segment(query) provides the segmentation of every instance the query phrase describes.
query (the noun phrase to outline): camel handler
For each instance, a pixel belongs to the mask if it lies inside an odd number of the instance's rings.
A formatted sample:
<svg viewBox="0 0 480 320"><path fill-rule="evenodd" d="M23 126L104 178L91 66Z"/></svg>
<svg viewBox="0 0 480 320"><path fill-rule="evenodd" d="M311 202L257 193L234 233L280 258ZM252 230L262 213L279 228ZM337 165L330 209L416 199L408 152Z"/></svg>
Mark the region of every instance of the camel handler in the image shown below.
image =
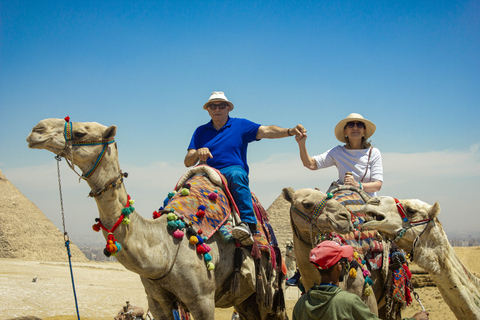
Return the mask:
<svg viewBox="0 0 480 320"><path fill-rule="evenodd" d="M233 236L245 246L253 244L252 232L256 231L257 220L253 208L251 192L249 186L249 168L247 162L247 147L249 143L263 138L274 139L292 136L302 137L307 132L301 124L293 128L281 128L274 125L264 126L242 118L231 118L228 113L234 109L233 103L228 100L223 92L215 91L211 95L207 102L203 105L203 109L207 110L211 118L211 121L197 128L192 136L184 162L185 166L189 167L203 162L210 166L219 170L226 178L228 185L239 211L240 218L242 222L233 229Z"/></svg>
<svg viewBox="0 0 480 320"><path fill-rule="evenodd" d="M344 275L347 269L346 267L347 261L351 261L353 257L353 248L349 245L342 246L333 241L323 241L310 251L310 262L314 264L319 271L321 278L321 283L315 285L305 294L300 297L295 306L293 312L293 320L316 320L320 319L339 320L346 320L350 319L361 320L365 319L380 320L357 295L350 293L339 288L339 282L343 281ZM422 310L411 318L406 318L403 320L428 320L428 312Z"/></svg>

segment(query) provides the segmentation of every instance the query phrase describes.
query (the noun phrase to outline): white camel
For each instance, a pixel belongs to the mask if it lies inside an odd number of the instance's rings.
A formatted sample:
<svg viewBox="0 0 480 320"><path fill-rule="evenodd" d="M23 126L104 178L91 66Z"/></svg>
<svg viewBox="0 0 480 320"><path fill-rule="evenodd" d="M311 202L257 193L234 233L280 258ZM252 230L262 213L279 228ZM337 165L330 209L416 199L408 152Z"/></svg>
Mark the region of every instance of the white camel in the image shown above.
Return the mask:
<svg viewBox="0 0 480 320"><path fill-rule="evenodd" d="M285 262L287 270L287 274L286 276L287 278L291 278L296 272L297 268L295 258L295 252L293 242L292 240L288 240L286 243Z"/></svg>
<svg viewBox="0 0 480 320"><path fill-rule="evenodd" d="M283 194L284 198L291 203L290 217L293 234L293 241L297 266L300 272L302 284L308 291L315 283L320 284L320 276L318 271L313 264L309 263L309 253L316 243L316 239L318 235L326 234L332 232L343 234L349 233L354 230L351 220L351 214L343 205L334 200L328 202L326 194L316 189L305 188L294 191L292 188L283 188ZM373 281L372 289L374 294L369 295L365 295L364 288L365 279L362 272L358 272L357 277L346 277L345 281L341 283L342 288L350 292L357 294L369 307L373 313L378 314L379 312L378 308L385 304L381 301L384 296L383 282L381 272L377 271L372 273L371 278ZM324 201L323 208L321 202Z"/></svg>
<svg viewBox="0 0 480 320"><path fill-rule="evenodd" d="M282 320L286 317L284 311L275 312L269 307L257 302L257 297L253 288L242 276L239 283L240 293L230 290L234 268L234 260L235 244L224 244L217 232L207 242L211 249L212 262L217 268L208 268L203 258L186 238L175 238L167 229L167 215L165 214L154 220L144 218L134 210L129 216L129 224L120 224L112 234L121 247L115 258L129 270L139 274L147 295L149 309L156 320L174 320L172 310L178 302L182 308L189 311L196 320L210 320L215 318L215 307L224 308L233 306L243 319L275 319ZM46 119L39 122L28 136L27 141L30 148L45 149L65 158L80 168L91 190L98 207L100 221L108 230L112 229L122 215L122 211L128 204L128 197L124 184L118 157L117 146L114 140L117 130L116 126L107 127L94 122L74 123L61 119ZM109 232L103 231L105 238L110 239ZM267 260L262 256L262 265Z"/></svg>
<svg viewBox="0 0 480 320"><path fill-rule="evenodd" d="M443 298L458 319L467 320L480 319L480 280L469 271L463 265L450 244L440 222L437 217L440 212L440 206L437 201L433 206L417 199L401 200L389 197L376 197L369 200L361 210L372 218L363 224L363 228L375 229L380 231L396 242L399 247L412 255L415 262L429 273L437 286Z"/></svg>

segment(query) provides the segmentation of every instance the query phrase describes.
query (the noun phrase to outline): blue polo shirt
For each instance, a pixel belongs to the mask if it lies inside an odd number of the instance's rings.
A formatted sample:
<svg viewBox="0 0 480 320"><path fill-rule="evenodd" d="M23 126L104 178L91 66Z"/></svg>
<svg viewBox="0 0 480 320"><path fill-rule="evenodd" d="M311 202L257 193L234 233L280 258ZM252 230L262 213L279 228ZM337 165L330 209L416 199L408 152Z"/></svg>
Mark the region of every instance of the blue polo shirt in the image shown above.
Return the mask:
<svg viewBox="0 0 480 320"><path fill-rule="evenodd" d="M190 143L188 149L193 149L208 148L212 154L213 158L207 160L208 165L217 169L221 169L225 167L236 165L242 166L248 174L249 170L247 163L247 147L249 143L257 140L256 137L260 124L255 123L245 119L229 117L226 124L220 130L216 130L213 126L213 121L199 127L195 130Z"/></svg>

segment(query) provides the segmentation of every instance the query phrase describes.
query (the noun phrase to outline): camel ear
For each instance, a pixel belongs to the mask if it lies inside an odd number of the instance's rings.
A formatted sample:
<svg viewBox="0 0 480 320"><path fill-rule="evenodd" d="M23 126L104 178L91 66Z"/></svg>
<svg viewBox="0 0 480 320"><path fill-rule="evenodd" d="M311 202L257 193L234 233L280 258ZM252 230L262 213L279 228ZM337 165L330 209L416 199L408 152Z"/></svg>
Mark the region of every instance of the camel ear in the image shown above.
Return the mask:
<svg viewBox="0 0 480 320"><path fill-rule="evenodd" d="M437 217L441 210L440 206L438 202L435 202L435 203L430 209L428 213L430 219Z"/></svg>
<svg viewBox="0 0 480 320"><path fill-rule="evenodd" d="M285 199L286 200L293 204L294 198L294 192L293 188L289 187L290 188L283 188L282 192Z"/></svg>
<svg viewBox="0 0 480 320"><path fill-rule="evenodd" d="M321 191L319 188L315 187L316 192L317 191Z"/></svg>
<svg viewBox="0 0 480 320"><path fill-rule="evenodd" d="M103 139L106 140L110 139L115 137L117 128L115 125L113 125L106 129L106 130L103 135Z"/></svg>

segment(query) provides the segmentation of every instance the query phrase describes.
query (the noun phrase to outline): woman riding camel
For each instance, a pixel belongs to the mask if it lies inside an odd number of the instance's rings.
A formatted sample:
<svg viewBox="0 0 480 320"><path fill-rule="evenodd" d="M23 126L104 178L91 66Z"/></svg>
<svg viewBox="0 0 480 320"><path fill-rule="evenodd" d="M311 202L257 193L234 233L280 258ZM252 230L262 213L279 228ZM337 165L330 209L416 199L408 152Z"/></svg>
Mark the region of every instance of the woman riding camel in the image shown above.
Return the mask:
<svg viewBox="0 0 480 320"><path fill-rule="evenodd" d="M383 171L381 155L380 151L376 148L371 146L371 143L367 139L373 135L376 129L375 124L361 115L356 113L352 113L337 124L334 131L336 138L346 145L339 145L317 156L310 157L306 148L306 144L307 134L296 136L296 140L299 146L300 153L300 157L304 166L312 170L316 170L333 166L336 166L338 170L338 180L332 183L328 191L340 185L349 185L362 189L371 196L376 196L376 192L381 189L383 182Z"/></svg>

